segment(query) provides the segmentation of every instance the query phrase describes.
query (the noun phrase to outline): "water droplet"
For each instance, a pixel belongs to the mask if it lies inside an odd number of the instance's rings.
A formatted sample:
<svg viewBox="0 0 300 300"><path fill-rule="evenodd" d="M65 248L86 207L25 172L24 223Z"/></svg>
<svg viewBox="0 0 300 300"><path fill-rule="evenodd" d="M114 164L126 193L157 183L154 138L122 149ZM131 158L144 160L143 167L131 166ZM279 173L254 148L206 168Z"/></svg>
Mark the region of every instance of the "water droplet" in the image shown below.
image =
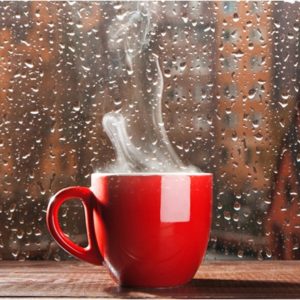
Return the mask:
<svg viewBox="0 0 300 300"><path fill-rule="evenodd" d="M288 102L286 101L280 101L278 102L279 104L282 108L286 108L288 106Z"/></svg>
<svg viewBox="0 0 300 300"><path fill-rule="evenodd" d="M32 69L34 66L31 60L26 60L25 62L25 66L30 69Z"/></svg>
<svg viewBox="0 0 300 300"><path fill-rule="evenodd" d="M238 14L236 13L234 13L233 17L233 21L236 22L240 21L238 20L240 19Z"/></svg>
<svg viewBox="0 0 300 300"><path fill-rule="evenodd" d="M133 75L134 71L133 69L128 68L127 70L127 74L130 76Z"/></svg>
<svg viewBox="0 0 300 300"><path fill-rule="evenodd" d="M181 17L184 23L188 23L188 19L189 20L187 16L183 16Z"/></svg>
<svg viewBox="0 0 300 300"><path fill-rule="evenodd" d="M227 221L231 220L231 215L229 211L224 211L224 216L225 220L229 220Z"/></svg>
<svg viewBox="0 0 300 300"><path fill-rule="evenodd" d="M21 229L20 228L17 232L17 237L18 239L22 239L24 236L24 231Z"/></svg>
<svg viewBox="0 0 300 300"><path fill-rule="evenodd" d="M299 249L299 243L296 243L294 244L292 249L295 251Z"/></svg>
<svg viewBox="0 0 300 300"><path fill-rule="evenodd" d="M61 261L61 256L58 254L54 254L53 259L58 262Z"/></svg>
<svg viewBox="0 0 300 300"><path fill-rule="evenodd" d="M37 110L32 110L34 111L30 111L30 114L34 115L38 115L39 113L39 111Z"/></svg>
<svg viewBox="0 0 300 300"><path fill-rule="evenodd" d="M235 143L238 139L238 136L235 130L232 134L232 139Z"/></svg>
<svg viewBox="0 0 300 300"><path fill-rule="evenodd" d="M239 257L237 258L243 258L244 256L244 251L242 250L238 250L237 256Z"/></svg>
<svg viewBox="0 0 300 300"><path fill-rule="evenodd" d="M12 203L10 206L9 210L10 212L14 212L15 211L17 206L16 207L16 203Z"/></svg>
<svg viewBox="0 0 300 300"><path fill-rule="evenodd" d="M248 98L252 100L253 99L255 98L256 93L256 89L253 89L253 88L249 90L248 94Z"/></svg>
<svg viewBox="0 0 300 300"><path fill-rule="evenodd" d="M241 207L240 203L237 201L234 203L234 209L235 211L239 211Z"/></svg>
<svg viewBox="0 0 300 300"><path fill-rule="evenodd" d="M171 77L171 73L170 69L165 69L164 71L164 75L166 78L170 78Z"/></svg>
<svg viewBox="0 0 300 300"><path fill-rule="evenodd" d="M236 58L240 58L244 56L244 52L243 51L239 49L239 50L232 52L233 54Z"/></svg>
<svg viewBox="0 0 300 300"><path fill-rule="evenodd" d="M37 227L34 231L34 235L37 236L41 236L42 235L42 231L38 228Z"/></svg>
<svg viewBox="0 0 300 300"><path fill-rule="evenodd" d="M114 9L118 10L122 8L122 2L118 1L116 1L114 5L113 4Z"/></svg>
<svg viewBox="0 0 300 300"><path fill-rule="evenodd" d="M254 136L257 141L262 141L263 139L263 135L260 133L256 133Z"/></svg>
<svg viewBox="0 0 300 300"><path fill-rule="evenodd" d="M185 70L186 66L186 62L181 62L179 65L179 69L181 73Z"/></svg>

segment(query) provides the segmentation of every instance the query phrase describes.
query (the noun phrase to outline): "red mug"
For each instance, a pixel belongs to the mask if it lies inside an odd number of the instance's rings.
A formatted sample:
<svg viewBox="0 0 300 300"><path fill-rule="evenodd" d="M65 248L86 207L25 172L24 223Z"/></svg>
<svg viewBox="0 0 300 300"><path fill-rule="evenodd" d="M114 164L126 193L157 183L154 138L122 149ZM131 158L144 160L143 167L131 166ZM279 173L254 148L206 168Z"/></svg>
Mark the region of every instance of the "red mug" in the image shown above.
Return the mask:
<svg viewBox="0 0 300 300"><path fill-rule="evenodd" d="M47 211L47 223L50 232L60 246L75 257L93 264L100 265L104 262L117 283L123 286L148 287L170 287L184 284L192 279L202 260L206 250L210 231L212 204L212 174L165 173L157 174L125 174L123 175L94 173L91 178L91 188L75 186L63 189L51 198ZM75 198L81 199L84 207L87 228L88 246L84 248L71 241L62 231L58 219L58 212L61 205L66 201Z"/></svg>

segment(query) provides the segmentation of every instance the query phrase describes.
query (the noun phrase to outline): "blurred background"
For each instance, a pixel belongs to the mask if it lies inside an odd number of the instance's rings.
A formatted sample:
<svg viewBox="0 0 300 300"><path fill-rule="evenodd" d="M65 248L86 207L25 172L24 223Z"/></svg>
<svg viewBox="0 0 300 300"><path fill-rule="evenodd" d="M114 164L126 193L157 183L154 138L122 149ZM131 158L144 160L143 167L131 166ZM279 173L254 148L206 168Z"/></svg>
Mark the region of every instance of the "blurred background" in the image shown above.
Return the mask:
<svg viewBox="0 0 300 300"><path fill-rule="evenodd" d="M162 110L165 127L174 149L184 163L195 165L203 171L214 173L214 212L208 258L249 259L300 259L300 138L299 73L300 3L252 1L248 2L176 1L156 2L0 2L0 259L32 260L41 259L61 260L71 258L58 247L47 232L45 215L49 197L62 188L71 185L89 185L91 172L103 170L116 160L114 150L102 127L103 114L112 111L135 111L135 118L143 120L147 111L136 104L138 99L143 98L151 80L147 66L147 58L154 52L158 57L164 80ZM83 245L86 241L83 211L79 202L75 201L61 209L61 221L65 230L74 240ZM138 122L133 122L132 133L139 130Z"/></svg>

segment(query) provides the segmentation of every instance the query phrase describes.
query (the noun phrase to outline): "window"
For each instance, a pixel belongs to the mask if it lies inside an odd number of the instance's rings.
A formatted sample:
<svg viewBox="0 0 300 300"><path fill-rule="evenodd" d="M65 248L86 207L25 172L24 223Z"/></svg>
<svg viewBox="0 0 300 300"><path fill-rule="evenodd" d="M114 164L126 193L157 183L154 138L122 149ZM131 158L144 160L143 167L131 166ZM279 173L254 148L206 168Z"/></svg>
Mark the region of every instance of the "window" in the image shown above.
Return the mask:
<svg viewBox="0 0 300 300"><path fill-rule="evenodd" d="M235 56L231 54L221 59L221 64L225 72L232 72L237 70L238 62Z"/></svg>
<svg viewBox="0 0 300 300"><path fill-rule="evenodd" d="M265 58L263 56L259 55L258 56L254 56L250 58L249 63L250 64L250 68L253 72L257 72L263 70L264 66Z"/></svg>
<svg viewBox="0 0 300 300"><path fill-rule="evenodd" d="M223 90L223 95L229 100L233 100L231 101L235 100L238 95L237 85L235 84L228 84L230 85L226 85Z"/></svg>
<svg viewBox="0 0 300 300"><path fill-rule="evenodd" d="M265 39L264 34L260 28L253 28L250 30L249 39L250 41L254 43L260 44L265 42Z"/></svg>
<svg viewBox="0 0 300 300"><path fill-rule="evenodd" d="M232 1L223 1L223 9L226 14L234 14L232 13L237 12L237 8L238 2Z"/></svg>
<svg viewBox="0 0 300 300"><path fill-rule="evenodd" d="M203 85L196 85L194 88L194 98L196 102L209 101L211 100L213 95L212 92L212 86L207 83Z"/></svg>
<svg viewBox="0 0 300 300"><path fill-rule="evenodd" d="M224 29L222 32L222 38L224 42L225 43L229 43L236 44L240 39L240 35L238 29L232 28L230 29Z"/></svg>
<svg viewBox="0 0 300 300"><path fill-rule="evenodd" d="M92 2L88 1L5 1L0 4L0 259L19 260L48 258L59 260L69 259L68 255L52 242L45 223L45 213L50 197L63 187L76 185L89 186L91 172L106 173L119 162L120 151L126 149L125 157L130 156L130 167L140 160L138 171L149 172L150 167L162 173L162 168L178 162L214 174L214 202L228 201L213 212L212 232L221 246L213 252L210 243L209 254L225 256L224 244L229 258L238 258L238 250L245 251L247 258L274 259L279 257L278 247L291 258L299 258L287 236L282 239L283 245L278 246L273 228L285 229L276 208L277 178L290 176L284 173L288 166L299 176L299 137L295 131L299 97L299 17L300 3L296 1L117 1ZM62 208L61 219L67 234L73 234L81 243L85 240L84 215L79 206ZM288 211L288 222L297 219L300 212L297 207ZM254 242L245 250L240 241L250 238ZM295 203L299 203L300 190L292 190ZM287 185L279 192L286 197L291 188ZM296 226L289 236L296 235L299 242L300 236ZM105 127L105 116L110 117L111 127ZM168 153L177 157L170 164ZM240 201L240 210L233 204Z"/></svg>
<svg viewBox="0 0 300 300"><path fill-rule="evenodd" d="M238 122L238 118L236 114L234 113L230 113L232 114L225 114L224 117L224 123L226 127L231 128L235 128L237 126Z"/></svg>

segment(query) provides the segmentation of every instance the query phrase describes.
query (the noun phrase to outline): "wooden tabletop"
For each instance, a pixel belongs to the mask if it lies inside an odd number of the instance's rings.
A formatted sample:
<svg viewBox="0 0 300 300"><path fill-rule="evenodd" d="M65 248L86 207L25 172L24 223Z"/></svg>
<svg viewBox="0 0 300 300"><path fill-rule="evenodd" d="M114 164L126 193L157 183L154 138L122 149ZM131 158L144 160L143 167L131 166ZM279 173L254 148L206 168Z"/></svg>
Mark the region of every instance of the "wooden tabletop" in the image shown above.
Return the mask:
<svg viewBox="0 0 300 300"><path fill-rule="evenodd" d="M167 289L131 289L119 288L111 279L104 267L99 267L76 261L62 262L17 262L1 261L0 266L0 297L25 297L30 299L35 297L52 298L60 297L83 298L300 298L300 261L207 261L203 263L192 281L185 286Z"/></svg>

